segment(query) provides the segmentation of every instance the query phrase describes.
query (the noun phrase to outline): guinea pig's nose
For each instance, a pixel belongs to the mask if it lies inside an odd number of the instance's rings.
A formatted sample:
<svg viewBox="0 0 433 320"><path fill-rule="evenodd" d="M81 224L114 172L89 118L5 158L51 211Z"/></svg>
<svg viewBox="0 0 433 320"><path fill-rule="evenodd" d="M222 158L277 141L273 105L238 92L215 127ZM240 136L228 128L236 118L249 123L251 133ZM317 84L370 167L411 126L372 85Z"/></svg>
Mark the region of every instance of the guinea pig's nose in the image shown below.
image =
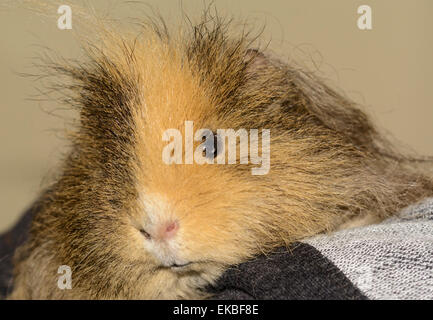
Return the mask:
<svg viewBox="0 0 433 320"><path fill-rule="evenodd" d="M157 231L157 238L160 240L168 240L174 237L176 234L179 228L179 223L176 221L167 221L169 222L165 222L160 225Z"/></svg>

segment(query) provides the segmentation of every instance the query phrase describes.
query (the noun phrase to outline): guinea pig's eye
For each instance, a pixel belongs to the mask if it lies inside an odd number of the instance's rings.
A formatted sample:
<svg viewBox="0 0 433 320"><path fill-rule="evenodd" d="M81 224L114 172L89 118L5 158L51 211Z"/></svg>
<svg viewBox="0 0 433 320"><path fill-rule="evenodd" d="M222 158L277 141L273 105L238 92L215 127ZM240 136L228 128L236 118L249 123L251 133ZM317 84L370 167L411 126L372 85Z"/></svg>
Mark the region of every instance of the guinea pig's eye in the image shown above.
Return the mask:
<svg viewBox="0 0 433 320"><path fill-rule="evenodd" d="M151 238L151 235L143 229L141 229L139 230L142 235L148 240L152 239Z"/></svg>
<svg viewBox="0 0 433 320"><path fill-rule="evenodd" d="M206 142L205 143L203 147L203 156L209 158L209 159L213 159L217 157L221 150L221 149L218 144L218 135L210 131L210 134L208 135L203 136L202 141L202 142Z"/></svg>

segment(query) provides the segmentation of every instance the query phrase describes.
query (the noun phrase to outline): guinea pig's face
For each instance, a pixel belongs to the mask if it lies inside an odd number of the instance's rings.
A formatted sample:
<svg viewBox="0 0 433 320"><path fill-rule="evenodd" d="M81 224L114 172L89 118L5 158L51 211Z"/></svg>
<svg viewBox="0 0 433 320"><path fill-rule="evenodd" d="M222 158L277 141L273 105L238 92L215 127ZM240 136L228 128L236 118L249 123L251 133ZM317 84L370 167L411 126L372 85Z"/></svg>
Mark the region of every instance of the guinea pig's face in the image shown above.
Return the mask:
<svg viewBox="0 0 433 320"><path fill-rule="evenodd" d="M139 237L139 241L142 251L136 254L145 255L156 265L173 271L198 270L212 264L231 264L239 262L251 253L253 234L249 229L254 220L254 203L261 202L257 194L261 190L255 188L249 165L229 164L217 164L218 150L207 156L205 150L200 151L201 139L194 139L194 134L200 129L208 129L216 134L217 129L237 129L235 121L230 121L217 112L217 107L205 85L184 65L175 56L160 59L160 64L143 66L143 88L140 106L135 114L137 166L135 170L137 195L137 209L131 217L131 223ZM163 139L165 132L175 129L181 135L179 148L168 153L181 152L181 163L167 164L164 160L164 153L174 138ZM200 164L194 159L191 163L186 163L188 138L192 143L192 151L200 150L194 156L204 157L215 162ZM189 132L192 123L193 131Z"/></svg>

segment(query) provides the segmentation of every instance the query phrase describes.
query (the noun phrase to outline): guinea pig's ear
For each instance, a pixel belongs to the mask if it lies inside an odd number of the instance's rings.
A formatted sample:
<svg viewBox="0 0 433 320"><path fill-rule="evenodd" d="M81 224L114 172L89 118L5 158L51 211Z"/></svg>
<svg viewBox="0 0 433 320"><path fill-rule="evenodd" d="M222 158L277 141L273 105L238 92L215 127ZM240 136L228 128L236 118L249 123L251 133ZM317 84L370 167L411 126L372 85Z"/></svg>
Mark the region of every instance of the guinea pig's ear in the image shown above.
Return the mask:
<svg viewBox="0 0 433 320"><path fill-rule="evenodd" d="M266 72L267 69L272 68L276 68L269 57L268 57L262 52L257 49L247 49L244 56L244 61L246 65L246 74L249 78L254 77L260 73Z"/></svg>
<svg viewBox="0 0 433 320"><path fill-rule="evenodd" d="M252 71L257 68L262 68L268 65L270 63L269 62L266 56L261 52L257 49L247 49L245 53L245 58L244 56L245 62L246 62L248 67L251 68L249 71Z"/></svg>

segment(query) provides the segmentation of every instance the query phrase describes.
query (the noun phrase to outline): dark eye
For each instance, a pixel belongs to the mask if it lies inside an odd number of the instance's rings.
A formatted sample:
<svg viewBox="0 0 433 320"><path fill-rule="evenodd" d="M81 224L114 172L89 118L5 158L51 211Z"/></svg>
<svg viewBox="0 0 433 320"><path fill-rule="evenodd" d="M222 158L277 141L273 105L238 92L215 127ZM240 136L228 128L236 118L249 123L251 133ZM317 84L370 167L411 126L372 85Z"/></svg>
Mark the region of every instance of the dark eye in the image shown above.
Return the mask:
<svg viewBox="0 0 433 320"><path fill-rule="evenodd" d="M212 133L213 137L209 135L203 136L202 141L206 142L203 148L203 156L212 159L216 158L221 148L219 148L218 143L218 138L217 134L211 132L209 133ZM208 139L205 138L208 137Z"/></svg>
<svg viewBox="0 0 433 320"><path fill-rule="evenodd" d="M139 230L142 235L148 240L152 239L151 238L151 235L143 229L141 229Z"/></svg>

